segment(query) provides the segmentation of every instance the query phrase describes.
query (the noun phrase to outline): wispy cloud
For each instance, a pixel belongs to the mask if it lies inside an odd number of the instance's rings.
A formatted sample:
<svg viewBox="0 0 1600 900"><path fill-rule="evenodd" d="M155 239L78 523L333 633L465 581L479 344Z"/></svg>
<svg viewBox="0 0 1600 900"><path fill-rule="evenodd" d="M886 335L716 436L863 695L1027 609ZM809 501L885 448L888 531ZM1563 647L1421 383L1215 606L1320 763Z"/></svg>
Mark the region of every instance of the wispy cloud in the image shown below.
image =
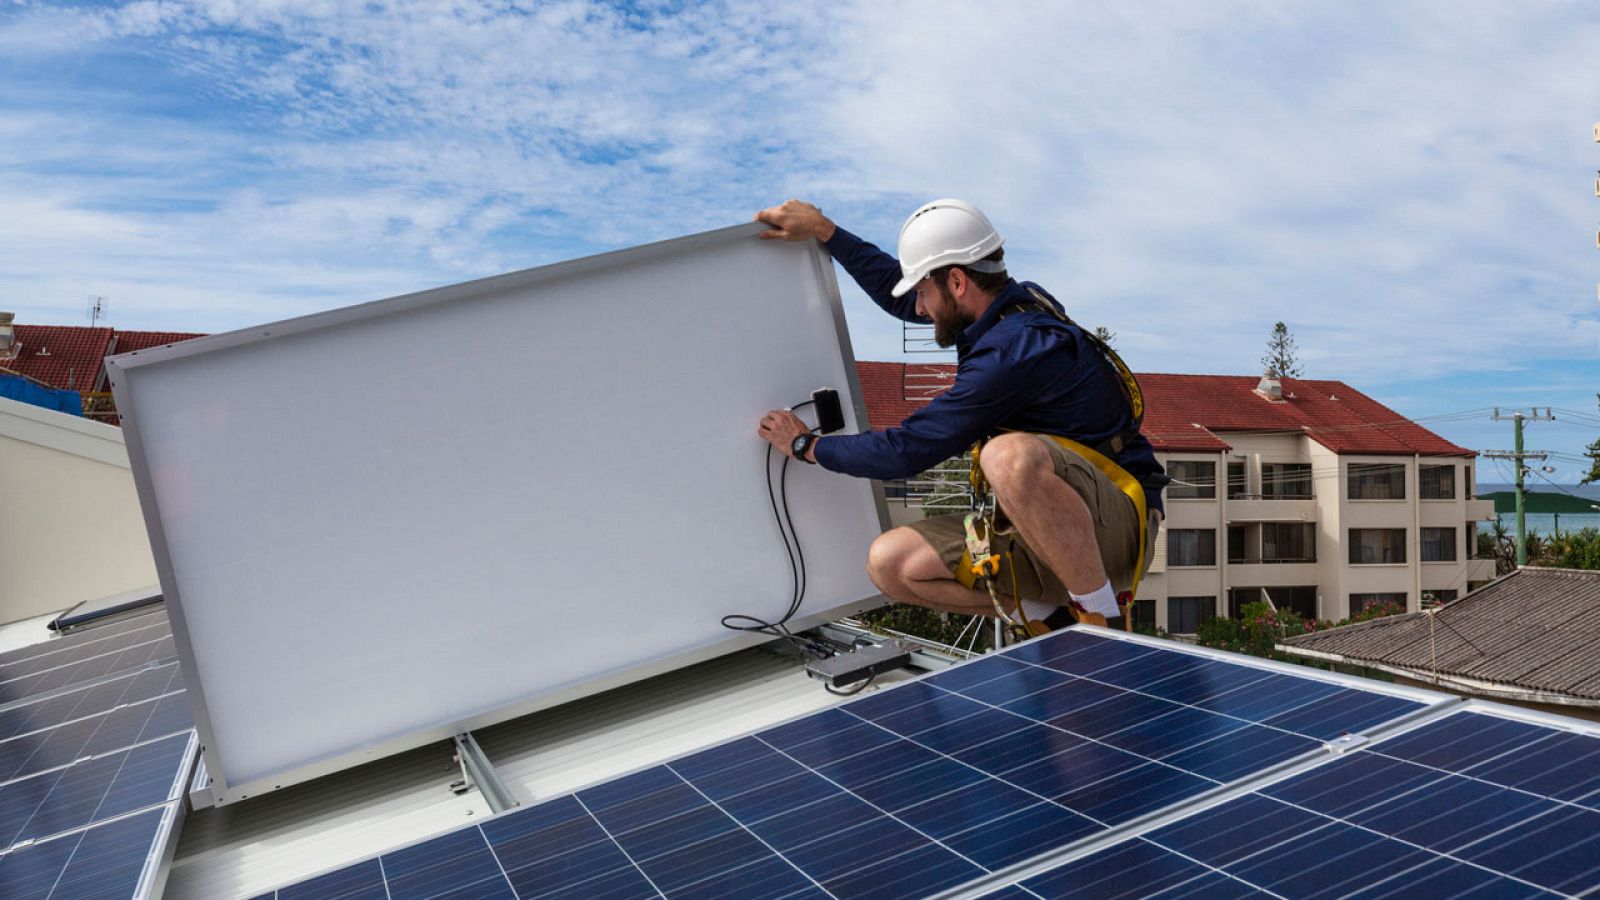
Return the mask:
<svg viewBox="0 0 1600 900"><path fill-rule="evenodd" d="M89 294L108 294L122 326L226 328L731 223L786 195L811 196L867 237L891 242L906 211L934 195L966 196L986 208L1006 232L1013 270L1060 293L1084 322L1109 325L1138 369L1250 373L1273 321L1289 322L1311 375L1346 379L1380 395L1440 397L1429 386L1472 371L1508 385L1600 382L1592 176L1600 161L1587 126L1600 115L1600 87L1589 74L1600 21L1585 4L1104 4L832 3L823 10L778 5L562 2L523 9L498 1L352 4L315 0L151 0L133 3L0 5L0 304L33 321L73 321ZM899 330L847 289L858 356L898 356ZM1544 402L1587 407L1593 398L1570 392Z"/></svg>

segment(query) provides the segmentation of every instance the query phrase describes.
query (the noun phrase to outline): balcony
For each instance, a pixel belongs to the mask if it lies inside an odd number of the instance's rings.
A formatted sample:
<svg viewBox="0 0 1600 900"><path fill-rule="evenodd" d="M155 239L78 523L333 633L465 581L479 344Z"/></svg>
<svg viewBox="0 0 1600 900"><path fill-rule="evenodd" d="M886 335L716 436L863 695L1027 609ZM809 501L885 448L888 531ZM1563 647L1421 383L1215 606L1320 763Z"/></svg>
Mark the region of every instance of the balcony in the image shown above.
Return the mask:
<svg viewBox="0 0 1600 900"><path fill-rule="evenodd" d="M1263 499L1249 495L1227 500L1226 507L1227 521L1231 523L1256 522L1310 522L1316 520L1316 500L1312 498L1282 499Z"/></svg>
<svg viewBox="0 0 1600 900"><path fill-rule="evenodd" d="M1496 515L1494 501L1485 499L1466 500L1466 521L1482 521L1495 519Z"/></svg>

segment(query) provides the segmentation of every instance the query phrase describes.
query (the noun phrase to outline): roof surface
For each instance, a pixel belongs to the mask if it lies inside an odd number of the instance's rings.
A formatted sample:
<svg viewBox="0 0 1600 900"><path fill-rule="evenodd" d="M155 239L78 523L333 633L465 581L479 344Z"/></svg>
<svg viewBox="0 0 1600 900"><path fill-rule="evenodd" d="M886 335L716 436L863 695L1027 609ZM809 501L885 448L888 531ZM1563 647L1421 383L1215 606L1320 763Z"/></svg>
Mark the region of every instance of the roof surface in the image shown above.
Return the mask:
<svg viewBox="0 0 1600 900"><path fill-rule="evenodd" d="M113 332L111 328L16 324L14 328L18 354L11 358L0 358L0 366L54 388L82 391L94 390Z"/></svg>
<svg viewBox="0 0 1600 900"><path fill-rule="evenodd" d="M1503 691L1541 692L1584 701L1600 701L1600 572L1526 567L1437 610L1431 623L1429 614L1421 612L1383 618L1285 640L1285 648L1335 655L1354 662L1406 669L1428 678L1435 672L1447 677L1503 686Z"/></svg>
<svg viewBox="0 0 1600 900"><path fill-rule="evenodd" d="M0 357L0 367L53 388L92 392L105 384L101 379L104 358L109 355L136 351L202 336L197 333L141 331L121 331L108 327L16 324L14 328L18 353L13 357Z"/></svg>
<svg viewBox="0 0 1600 900"><path fill-rule="evenodd" d="M1305 434L1338 454L1472 456L1476 453L1440 437L1339 380L1282 379L1284 402L1273 402L1255 393L1259 377L1235 376L1142 373L1137 376L1147 404L1143 432L1158 451L1221 452L1230 448L1224 435L1231 432ZM859 362L858 370L872 428L893 427L938 394L928 386L954 378L954 364L907 364L895 362Z"/></svg>

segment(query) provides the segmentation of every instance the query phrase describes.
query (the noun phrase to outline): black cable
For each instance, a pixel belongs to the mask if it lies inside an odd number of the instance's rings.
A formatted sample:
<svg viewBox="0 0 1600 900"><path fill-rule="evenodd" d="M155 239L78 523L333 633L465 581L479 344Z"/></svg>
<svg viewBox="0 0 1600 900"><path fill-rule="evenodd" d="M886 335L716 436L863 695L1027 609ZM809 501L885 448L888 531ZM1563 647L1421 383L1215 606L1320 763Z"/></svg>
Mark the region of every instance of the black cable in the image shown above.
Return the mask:
<svg viewBox="0 0 1600 900"><path fill-rule="evenodd" d="M771 466L773 447L768 443L764 468L769 503L779 527L791 568L791 600L784 614L775 622L769 622L755 616L746 614L730 614L723 617L720 623L727 629L765 634L791 642L808 654L818 656L831 656L835 651L815 641L803 639L789 631L786 626L803 604L806 588L806 571L803 553L787 500L786 476L790 460L788 455L783 455L777 492L773 488ZM795 405L791 411L814 404L812 399ZM752 624L734 624L739 622Z"/></svg>
<svg viewBox="0 0 1600 900"><path fill-rule="evenodd" d="M834 695L845 697L852 696L861 692L871 685L875 680L877 672L874 672L853 688L845 690L839 690L830 685L825 683L824 687L827 692Z"/></svg>

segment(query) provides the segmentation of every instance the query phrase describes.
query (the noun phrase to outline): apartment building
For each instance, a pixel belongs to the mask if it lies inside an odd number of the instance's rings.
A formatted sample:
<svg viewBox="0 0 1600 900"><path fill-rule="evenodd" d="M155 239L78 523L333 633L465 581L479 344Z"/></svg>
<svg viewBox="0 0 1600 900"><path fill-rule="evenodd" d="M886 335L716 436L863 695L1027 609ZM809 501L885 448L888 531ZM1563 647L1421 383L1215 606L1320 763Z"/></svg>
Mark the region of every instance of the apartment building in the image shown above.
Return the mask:
<svg viewBox="0 0 1600 900"><path fill-rule="evenodd" d="M1416 612L1424 599L1450 600L1494 578L1493 559L1475 559L1477 522L1494 517L1492 501L1473 499L1475 453L1442 438L1339 381L1149 374L1139 376L1148 405L1144 429L1174 481L1166 493L1167 517L1158 536L1154 561L1137 599L1136 620L1187 634L1212 615L1236 615L1244 604L1265 599L1305 617L1341 619L1382 601Z"/></svg>
<svg viewBox="0 0 1600 900"><path fill-rule="evenodd" d="M1175 483L1165 492L1167 517L1157 538L1155 558L1136 599L1136 619L1178 633L1192 633L1207 617L1237 615L1242 605L1264 599L1306 617L1339 620L1379 601L1418 611L1424 598L1448 601L1494 578L1493 559L1475 559L1477 522L1493 518L1493 501L1474 499L1475 452L1451 443L1339 381L1196 375L1140 374L1148 410L1143 429ZM954 366L857 363L872 428L893 427L954 379ZM914 483L890 486L890 497L911 498L890 508L897 525L921 516Z"/></svg>

